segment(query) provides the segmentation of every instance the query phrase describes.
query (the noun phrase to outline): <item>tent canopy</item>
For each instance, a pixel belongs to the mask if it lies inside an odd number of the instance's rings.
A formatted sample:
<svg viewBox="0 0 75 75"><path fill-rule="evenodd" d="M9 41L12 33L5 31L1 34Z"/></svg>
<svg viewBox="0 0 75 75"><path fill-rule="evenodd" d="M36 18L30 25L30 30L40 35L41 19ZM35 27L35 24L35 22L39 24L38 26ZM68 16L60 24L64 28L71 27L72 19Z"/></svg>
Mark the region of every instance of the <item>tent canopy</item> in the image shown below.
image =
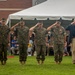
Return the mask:
<svg viewBox="0 0 75 75"><path fill-rule="evenodd" d="M61 18L65 20L70 20L74 18L75 18L75 0L47 0L47 1L37 5L24 10L14 13L9 15L8 20L13 19L18 19L18 21L21 17L22 18L26 20L34 20L36 18L38 20L46 20L48 18L52 20L56 20Z"/></svg>

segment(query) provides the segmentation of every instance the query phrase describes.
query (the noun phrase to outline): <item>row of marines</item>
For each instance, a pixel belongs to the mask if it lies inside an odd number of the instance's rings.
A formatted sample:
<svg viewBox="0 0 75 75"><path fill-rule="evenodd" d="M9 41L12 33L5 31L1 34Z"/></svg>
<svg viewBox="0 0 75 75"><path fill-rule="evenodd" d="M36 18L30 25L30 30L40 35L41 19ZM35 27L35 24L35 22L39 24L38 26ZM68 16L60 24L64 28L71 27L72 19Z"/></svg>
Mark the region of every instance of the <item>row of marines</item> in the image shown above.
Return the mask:
<svg viewBox="0 0 75 75"><path fill-rule="evenodd" d="M8 44L10 41L9 33L10 31L14 31L14 28L18 29L17 30L19 47L19 60L21 64L25 64L27 59L27 50L29 39L29 35L30 37L33 31L35 32L35 42L36 50L37 56L36 54L37 63L39 64L43 64L45 59L46 47L46 45L48 42L46 35L47 35L48 31L51 31L53 38L54 42L53 46L54 44L54 57L55 63L60 64L62 60L63 56L64 47L66 46L66 33L65 28L61 26L61 22L60 21L56 21L54 24L50 25L47 29L43 27L43 22L39 22L34 26L29 29L25 24L24 20L21 18L21 21L16 24L10 28L6 25L6 20L3 18L0 22L0 60L2 65L5 65L7 60L7 56ZM73 58L73 63L75 63L74 61L75 61Z"/></svg>

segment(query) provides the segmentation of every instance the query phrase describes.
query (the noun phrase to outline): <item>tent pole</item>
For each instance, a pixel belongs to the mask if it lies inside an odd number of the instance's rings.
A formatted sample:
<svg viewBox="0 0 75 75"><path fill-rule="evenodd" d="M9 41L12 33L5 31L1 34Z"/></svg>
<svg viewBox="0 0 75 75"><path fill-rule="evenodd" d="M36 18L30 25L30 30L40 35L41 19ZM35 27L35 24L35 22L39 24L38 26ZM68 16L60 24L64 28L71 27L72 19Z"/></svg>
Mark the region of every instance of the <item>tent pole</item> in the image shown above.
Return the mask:
<svg viewBox="0 0 75 75"><path fill-rule="evenodd" d="M11 26L11 19L9 19L9 29Z"/></svg>

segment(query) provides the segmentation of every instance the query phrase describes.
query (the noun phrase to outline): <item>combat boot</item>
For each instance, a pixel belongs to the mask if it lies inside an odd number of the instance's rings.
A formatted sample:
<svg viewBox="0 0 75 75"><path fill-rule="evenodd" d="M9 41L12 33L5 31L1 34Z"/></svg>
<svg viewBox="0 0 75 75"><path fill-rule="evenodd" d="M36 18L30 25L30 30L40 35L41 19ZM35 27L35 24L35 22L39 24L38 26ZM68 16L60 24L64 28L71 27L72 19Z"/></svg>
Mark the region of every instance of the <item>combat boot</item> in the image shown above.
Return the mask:
<svg viewBox="0 0 75 75"><path fill-rule="evenodd" d="M1 61L1 65L4 65L3 62L4 61Z"/></svg>
<svg viewBox="0 0 75 75"><path fill-rule="evenodd" d="M38 62L38 65L40 65L40 59Z"/></svg>
<svg viewBox="0 0 75 75"><path fill-rule="evenodd" d="M4 61L3 63L5 66L6 62L6 61Z"/></svg>

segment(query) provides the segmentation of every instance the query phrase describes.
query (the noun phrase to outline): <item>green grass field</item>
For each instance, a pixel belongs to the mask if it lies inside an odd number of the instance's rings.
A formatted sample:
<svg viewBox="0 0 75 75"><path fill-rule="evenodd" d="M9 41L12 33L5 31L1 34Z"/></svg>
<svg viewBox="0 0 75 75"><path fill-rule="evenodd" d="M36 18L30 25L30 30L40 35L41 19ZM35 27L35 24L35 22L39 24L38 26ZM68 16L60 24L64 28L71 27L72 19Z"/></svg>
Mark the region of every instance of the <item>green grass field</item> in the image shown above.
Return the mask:
<svg viewBox="0 0 75 75"><path fill-rule="evenodd" d="M75 75L75 65L71 63L73 62L72 61L71 56L65 56L63 59L62 63L60 64L55 64L54 61L54 57L52 56L47 56L45 61L43 65L37 65L36 58L37 57L33 57L31 56L30 58L29 56L25 65L22 65L19 63L18 56L14 56L14 58L8 58L7 63L6 65L1 65L0 63L0 75Z"/></svg>

